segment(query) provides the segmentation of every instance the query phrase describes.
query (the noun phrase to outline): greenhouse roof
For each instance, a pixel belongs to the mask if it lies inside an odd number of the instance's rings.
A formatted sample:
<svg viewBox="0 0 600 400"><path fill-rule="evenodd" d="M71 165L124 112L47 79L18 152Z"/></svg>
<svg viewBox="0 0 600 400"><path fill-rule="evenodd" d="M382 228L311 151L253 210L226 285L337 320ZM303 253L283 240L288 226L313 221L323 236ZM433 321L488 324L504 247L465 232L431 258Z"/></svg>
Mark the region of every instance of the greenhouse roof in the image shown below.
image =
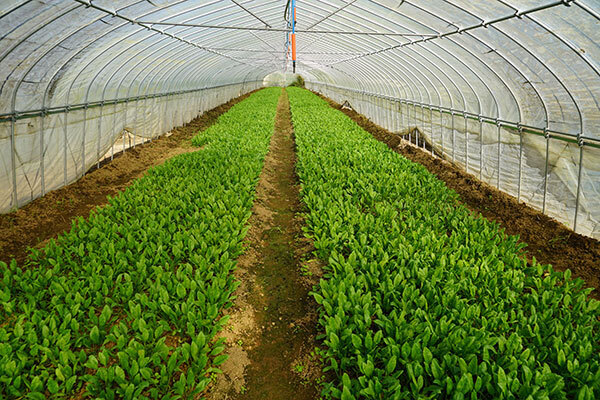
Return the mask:
<svg viewBox="0 0 600 400"><path fill-rule="evenodd" d="M528 203L546 212L547 192L552 191L551 215L577 228L578 208L583 206L588 226L581 232L600 236L600 210L593 199L600 195L598 154L600 147L600 3L596 0L325 0L296 0L296 26L290 24L289 0L177 0L8 0L0 2L0 186L13 189L0 194L0 208L4 213L81 177L123 134L154 138L189 120L202 111L263 85L264 77L292 73L290 34L295 29L297 72L303 76L308 87L334 97L334 90L341 94L338 100L359 103L367 96L366 104L397 110L392 118L409 117L403 128L431 123L429 135L447 130L452 132L452 162L456 161L454 133L463 132L467 148L470 134L481 143L478 156L463 155L463 167L469 172L469 163L478 162L480 179L502 186L501 173L512 180L503 189L521 199L521 193L529 193ZM494 165L482 148L497 143ZM508 146L509 160L501 167L501 142ZM534 134L542 141L527 139L524 152L521 133ZM376 111L358 107L367 116L374 119ZM525 188L521 187L524 173L532 176ZM490 128L499 132L493 141Z"/></svg>
<svg viewBox="0 0 600 400"><path fill-rule="evenodd" d="M337 0L320 1L298 0L297 5L298 69L307 79L363 90L482 117L592 140L600 139L600 118L598 112L600 43L599 2L586 0L566 1L479 1L449 0L445 1ZM0 12L2 89L0 100L0 114L6 116L67 106L261 79L270 72L285 70L287 62L285 39L284 1L230 0L208 1L92 1L84 0L38 1L3 1Z"/></svg>

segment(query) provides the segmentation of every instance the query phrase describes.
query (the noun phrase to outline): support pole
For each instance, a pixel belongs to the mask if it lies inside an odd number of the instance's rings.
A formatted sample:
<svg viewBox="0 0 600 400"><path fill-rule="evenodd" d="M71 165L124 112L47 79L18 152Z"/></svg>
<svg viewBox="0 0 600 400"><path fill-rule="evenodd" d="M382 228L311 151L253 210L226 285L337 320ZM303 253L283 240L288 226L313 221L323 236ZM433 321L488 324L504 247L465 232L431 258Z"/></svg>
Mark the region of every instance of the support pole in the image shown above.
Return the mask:
<svg viewBox="0 0 600 400"><path fill-rule="evenodd" d="M480 148L480 163L479 176L479 180L482 180L483 160L483 146L484 142L483 137L483 122L481 117L478 118L479 124L479 128Z"/></svg>
<svg viewBox="0 0 600 400"><path fill-rule="evenodd" d="M296 1L292 0L292 35L291 33L292 54L293 72L295 75L296 71L296 38L295 34L296 16Z"/></svg>
<svg viewBox="0 0 600 400"><path fill-rule="evenodd" d="M466 114L463 114L464 121L465 125L465 168L467 173L469 172L468 155L468 120Z"/></svg>
<svg viewBox="0 0 600 400"><path fill-rule="evenodd" d="M497 176L497 189L500 189L500 176L501 170L500 172L501 164L500 162L501 158L501 128L502 124L498 122L497 126L498 144L498 150L497 155L498 163L497 167L498 171Z"/></svg>
<svg viewBox="0 0 600 400"><path fill-rule="evenodd" d="M520 201L521 190L522 182L522 166L523 144L523 129L520 125L518 128L519 132L519 161L518 182L518 192L517 199L519 203Z"/></svg>
<svg viewBox="0 0 600 400"><path fill-rule="evenodd" d="M548 172L549 158L549 144L550 136L546 129L545 130L546 145L545 160L544 185L543 202L542 212L545 214L546 203L547 189Z"/></svg>
<svg viewBox="0 0 600 400"><path fill-rule="evenodd" d="M440 124L441 142L441 157L443 160L444 156L444 129L443 114L441 110L440 111Z"/></svg>
<svg viewBox="0 0 600 400"><path fill-rule="evenodd" d="M101 106L99 110L98 125L97 146L97 169L101 168L100 167L100 139L102 135L102 130L101 132L102 127L102 123L103 111L104 106Z"/></svg>
<svg viewBox="0 0 600 400"><path fill-rule="evenodd" d="M584 143L581 139L578 144L579 146L579 162L578 175L576 195L575 213L574 220L574 225L573 229L576 233L577 229L578 212L580 197L580 192L582 175L583 157L583 153Z"/></svg>
<svg viewBox="0 0 600 400"><path fill-rule="evenodd" d="M41 116L40 131L40 164L41 186L41 196L45 195L45 165L44 159L45 155L44 148L44 141L45 123L45 119L47 114L44 111Z"/></svg>
<svg viewBox="0 0 600 400"><path fill-rule="evenodd" d="M64 115L63 137L64 146L63 147L63 186L67 186L67 134L68 116L69 110L68 107Z"/></svg>
<svg viewBox="0 0 600 400"><path fill-rule="evenodd" d="M423 105L421 105L422 127L422 132L421 130L422 136L422 146L424 150L425 148L425 139L423 138L425 131L425 127L424 129L425 124L424 117L424 109Z"/></svg>
<svg viewBox="0 0 600 400"><path fill-rule="evenodd" d="M15 209L18 209L18 197L17 190L16 167L16 151L15 132L16 116L14 113L11 122L11 155L12 180L13 186L12 195L13 205Z"/></svg>
<svg viewBox="0 0 600 400"><path fill-rule="evenodd" d="M430 112L430 126L431 144L431 154L433 157L434 153L434 143L435 145L434 136L433 115L433 111L431 107L429 108Z"/></svg>
<svg viewBox="0 0 600 400"><path fill-rule="evenodd" d="M452 161L454 164L455 160L455 120L454 116L455 114L453 110L451 113L452 119L451 123L452 133Z"/></svg>

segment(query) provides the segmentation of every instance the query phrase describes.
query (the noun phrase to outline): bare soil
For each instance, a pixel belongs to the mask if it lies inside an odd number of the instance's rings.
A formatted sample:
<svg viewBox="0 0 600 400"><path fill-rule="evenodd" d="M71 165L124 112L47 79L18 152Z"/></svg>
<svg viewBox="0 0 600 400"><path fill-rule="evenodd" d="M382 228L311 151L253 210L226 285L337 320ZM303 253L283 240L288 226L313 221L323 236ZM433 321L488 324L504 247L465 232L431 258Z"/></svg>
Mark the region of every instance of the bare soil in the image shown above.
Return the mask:
<svg viewBox="0 0 600 400"><path fill-rule="evenodd" d="M215 383L208 391L208 398L212 400L244 399L305 400L318 398L319 391L317 381L321 374L318 360L311 354L317 344L317 305L308 293L317 281L321 269L312 265L313 274L302 277L301 270L303 262L314 249L309 241L303 237L298 181L295 171L295 148L287 93L283 90L279 101L274 131L257 187L256 197L249 223L246 253L237 261L236 278L242 282L236 292L229 325L220 335L226 338L228 359L221 367L223 374L216 376Z"/></svg>
<svg viewBox="0 0 600 400"><path fill-rule="evenodd" d="M160 164L178 154L199 150L191 146L190 139L197 133L207 128L215 122L220 115L228 111L233 106L247 97L252 93L248 93L210 110L185 125L174 129L171 135L162 137L127 150L116 155L113 161L105 160L99 169L93 168L82 178L67 186L48 193L43 197L37 199L14 212L0 215L0 261L8 263L13 257L20 264L24 262L28 254L28 249L43 246L49 239L54 238L64 231L70 229L73 219L80 216L86 218L94 208L107 204L107 195L114 196L144 174L149 168Z"/></svg>
<svg viewBox="0 0 600 400"><path fill-rule="evenodd" d="M378 140L388 145L391 149L412 161L422 164L448 187L459 194L461 202L473 212L498 223L508 235L518 235L521 242L527 244L526 255L530 262L534 256L538 262L552 265L555 270L563 271L569 268L574 276L584 279L586 286L596 288L590 296L600 300L600 241L576 233L561 223L523 203L519 203L517 199L479 180L453 164L409 144L403 140L401 135L395 134L377 125L364 116L351 109L346 108L326 97L315 93L328 102L330 106L343 112Z"/></svg>

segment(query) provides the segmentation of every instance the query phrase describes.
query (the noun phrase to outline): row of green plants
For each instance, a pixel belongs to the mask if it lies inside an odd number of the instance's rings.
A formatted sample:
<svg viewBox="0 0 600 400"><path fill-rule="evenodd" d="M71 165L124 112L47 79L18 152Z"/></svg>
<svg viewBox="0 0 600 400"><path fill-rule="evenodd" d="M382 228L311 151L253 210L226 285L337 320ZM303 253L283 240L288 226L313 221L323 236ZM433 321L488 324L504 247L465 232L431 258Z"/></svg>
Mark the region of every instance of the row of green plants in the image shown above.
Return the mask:
<svg viewBox="0 0 600 400"><path fill-rule="evenodd" d="M306 206L307 235L313 239L317 255L328 263L325 275L312 294L320 306L319 323L324 332L322 350L327 370L335 378L324 387L327 398L359 399L467 398L522 399L592 399L600 394L600 302L588 299L589 289L584 289L582 280L572 280L569 272L556 272L549 266L526 261L517 237L505 235L498 225L470 212L458 202L458 196L422 166L408 161L373 138L342 113L329 107L324 101L308 91L296 88L288 88L298 152L297 170L301 183L301 197Z"/></svg>
<svg viewBox="0 0 600 400"><path fill-rule="evenodd" d="M280 88L261 90L236 105L212 126L193 139L194 143L205 145L201 150L178 156L153 169L103 207L93 211L87 221L81 218L74 222L71 229L32 255L24 266L0 264L0 398L26 398L33 399L82 397L135 399L148 398L174 399L193 396L202 391L225 358L223 343L214 336L227 321L222 312L230 303L232 293L238 285L231 273L240 254L257 182L272 132Z"/></svg>

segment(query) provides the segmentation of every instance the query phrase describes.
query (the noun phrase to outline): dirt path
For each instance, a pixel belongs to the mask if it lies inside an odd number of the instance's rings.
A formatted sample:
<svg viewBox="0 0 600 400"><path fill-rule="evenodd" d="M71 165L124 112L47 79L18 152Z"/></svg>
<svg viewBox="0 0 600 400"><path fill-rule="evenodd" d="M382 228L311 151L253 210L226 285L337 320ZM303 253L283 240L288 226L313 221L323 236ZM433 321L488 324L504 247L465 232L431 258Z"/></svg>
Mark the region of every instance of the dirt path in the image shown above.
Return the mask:
<svg viewBox="0 0 600 400"><path fill-rule="evenodd" d="M538 262L551 265L557 270L563 271L570 268L574 276L584 279L587 286L596 288L591 296L600 300L600 241L578 234L550 217L518 201L513 197L481 181L450 163L403 142L400 136L386 130L355 111L344 108L339 104L317 93L333 107L342 111L377 139L387 144L390 148L414 162L422 164L439 179L445 182L447 186L459 194L461 201L473 212L480 213L486 218L498 222L508 235L520 235L520 241L528 244L526 249L528 258L535 257Z"/></svg>
<svg viewBox="0 0 600 400"><path fill-rule="evenodd" d="M228 359L221 367L224 373L216 377L216 383L209 391L209 400L241 399L302 400L317 399L319 390L314 385L321 373L311 352L317 344L315 340L317 324L316 305L308 293L317 279L320 270L316 262L304 260L312 249L310 242L302 238L302 221L298 214L301 210L298 194L298 184L295 172L295 149L287 93L283 91L278 104L275 128L257 188L257 195L249 222L250 226L247 238L249 248L239 260L236 275L241 282L231 314L230 324L221 335L226 338ZM301 265L307 265L311 272L301 273Z"/></svg>
<svg viewBox="0 0 600 400"><path fill-rule="evenodd" d="M12 213L0 215L0 261L8 262L14 257L20 265L28 255L28 247L38 247L71 227L71 220L80 216L87 218L91 210L107 203L107 195L114 196L140 177L151 167L157 165L178 154L197 150L191 146L189 139L198 132L207 128L215 122L219 116L227 111L234 105L252 94L248 93L206 112L185 125L174 129L172 135L163 137L118 154L112 162L102 162L100 169L93 168L83 177L70 185L51 192Z"/></svg>

